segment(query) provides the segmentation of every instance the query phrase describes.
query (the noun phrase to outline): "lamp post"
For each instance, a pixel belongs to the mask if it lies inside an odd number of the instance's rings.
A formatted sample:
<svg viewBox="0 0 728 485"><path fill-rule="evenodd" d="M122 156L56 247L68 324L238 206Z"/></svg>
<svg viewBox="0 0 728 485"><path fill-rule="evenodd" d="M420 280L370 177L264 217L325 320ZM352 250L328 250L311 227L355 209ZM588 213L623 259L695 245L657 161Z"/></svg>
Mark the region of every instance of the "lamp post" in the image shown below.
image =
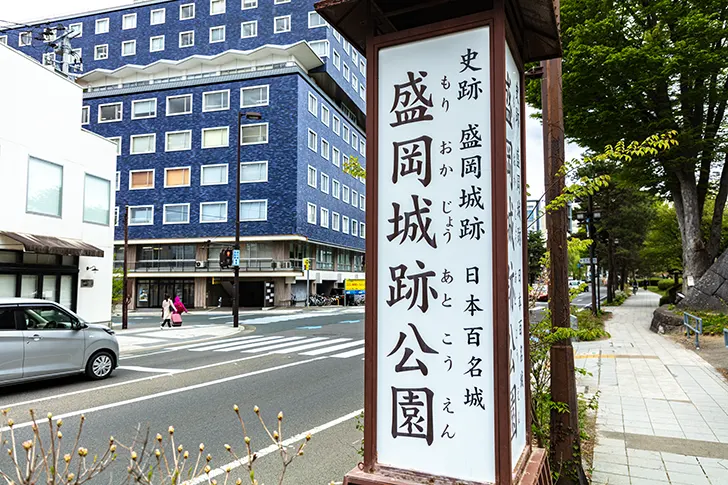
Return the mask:
<svg viewBox="0 0 728 485"><path fill-rule="evenodd" d="M257 112L238 112L237 123L237 156L236 179L236 196L235 219L235 234L234 253L233 260L239 264L234 264L233 303L233 327L239 328L239 289L240 235L240 213L241 191L240 176L242 133L242 122L243 118L250 120L258 120L262 119L262 115Z"/></svg>

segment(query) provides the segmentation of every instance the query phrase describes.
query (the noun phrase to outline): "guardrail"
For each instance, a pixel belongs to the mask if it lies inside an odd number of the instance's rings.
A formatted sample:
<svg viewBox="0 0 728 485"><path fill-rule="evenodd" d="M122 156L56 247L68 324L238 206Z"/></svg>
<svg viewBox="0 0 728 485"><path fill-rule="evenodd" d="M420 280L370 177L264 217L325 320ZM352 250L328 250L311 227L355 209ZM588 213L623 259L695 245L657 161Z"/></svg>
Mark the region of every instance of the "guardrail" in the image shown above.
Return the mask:
<svg viewBox="0 0 728 485"><path fill-rule="evenodd" d="M683 325L686 327L685 334L689 339L691 335L691 331L695 333L695 343L696 349L700 350L699 343L699 337L703 332L703 323L702 318L693 315L688 313L684 313L684 321ZM694 326L690 324L692 320L695 322Z"/></svg>
<svg viewBox="0 0 728 485"><path fill-rule="evenodd" d="M728 328L724 328L723 330L724 340L726 348L728 348Z"/></svg>

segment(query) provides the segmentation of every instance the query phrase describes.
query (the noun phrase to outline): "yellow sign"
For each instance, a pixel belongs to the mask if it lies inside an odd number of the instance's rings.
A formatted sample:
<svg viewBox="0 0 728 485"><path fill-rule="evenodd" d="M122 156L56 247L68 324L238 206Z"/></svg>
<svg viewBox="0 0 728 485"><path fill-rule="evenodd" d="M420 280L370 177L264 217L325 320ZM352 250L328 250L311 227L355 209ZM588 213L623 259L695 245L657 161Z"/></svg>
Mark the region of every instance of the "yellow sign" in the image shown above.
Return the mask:
<svg viewBox="0 0 728 485"><path fill-rule="evenodd" d="M305 270L309 270L310 268L310 260L309 258L305 258L303 261L304 268Z"/></svg>
<svg viewBox="0 0 728 485"><path fill-rule="evenodd" d="M345 291L365 291L365 279L347 279L345 282Z"/></svg>

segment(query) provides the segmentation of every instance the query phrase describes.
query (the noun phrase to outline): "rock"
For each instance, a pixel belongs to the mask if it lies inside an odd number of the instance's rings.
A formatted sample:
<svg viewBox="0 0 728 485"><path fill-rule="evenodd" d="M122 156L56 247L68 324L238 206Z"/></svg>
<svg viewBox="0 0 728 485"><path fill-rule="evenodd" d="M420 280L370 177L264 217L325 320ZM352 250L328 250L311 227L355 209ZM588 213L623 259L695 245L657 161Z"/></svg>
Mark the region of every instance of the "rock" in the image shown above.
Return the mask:
<svg viewBox="0 0 728 485"><path fill-rule="evenodd" d="M653 319L650 328L653 332L661 333L672 333L680 331L683 325L683 317L680 316L669 310L668 306L664 306L657 308L653 314Z"/></svg>
<svg viewBox="0 0 728 485"><path fill-rule="evenodd" d="M698 281L695 287L700 291L707 295L713 295L724 282L724 278L716 273L710 270L708 270Z"/></svg>
<svg viewBox="0 0 728 485"><path fill-rule="evenodd" d="M706 294L696 288L692 288L687 294L685 299L678 304L678 308L685 310L713 311L724 312L728 312L728 306L725 305L722 300L712 295Z"/></svg>

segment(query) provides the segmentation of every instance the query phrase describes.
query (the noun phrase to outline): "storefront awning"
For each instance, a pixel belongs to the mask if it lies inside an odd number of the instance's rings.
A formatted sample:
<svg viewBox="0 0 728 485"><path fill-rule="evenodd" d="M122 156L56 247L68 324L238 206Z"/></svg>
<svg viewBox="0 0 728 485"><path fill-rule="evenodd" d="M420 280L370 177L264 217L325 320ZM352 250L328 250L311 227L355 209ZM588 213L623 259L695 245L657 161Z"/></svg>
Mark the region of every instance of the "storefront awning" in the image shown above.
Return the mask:
<svg viewBox="0 0 728 485"><path fill-rule="evenodd" d="M14 249L43 254L51 254L67 256L77 256L100 257L104 257L104 251L92 245L79 240L36 235L3 231L0 231L0 249Z"/></svg>

